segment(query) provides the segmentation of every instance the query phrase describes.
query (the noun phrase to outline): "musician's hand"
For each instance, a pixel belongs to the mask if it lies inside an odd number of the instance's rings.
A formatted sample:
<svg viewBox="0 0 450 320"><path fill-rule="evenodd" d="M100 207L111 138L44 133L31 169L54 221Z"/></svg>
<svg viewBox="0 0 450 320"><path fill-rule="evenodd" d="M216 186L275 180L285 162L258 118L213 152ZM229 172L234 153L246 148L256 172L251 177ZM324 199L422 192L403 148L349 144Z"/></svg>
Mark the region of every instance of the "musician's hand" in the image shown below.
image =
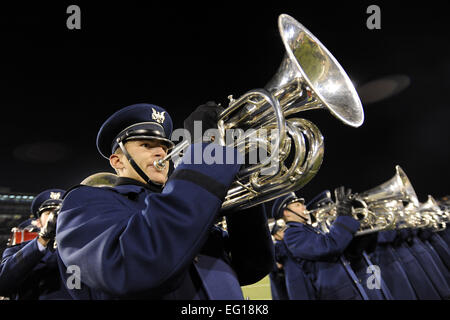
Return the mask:
<svg viewBox="0 0 450 320"><path fill-rule="evenodd" d="M47 247L47 246L50 241L51 240L45 240L41 237L39 236L37 240L39 243L45 247Z"/></svg>
<svg viewBox="0 0 450 320"><path fill-rule="evenodd" d="M39 233L39 238L40 238L47 243L44 245L47 245L49 241L54 239L56 234L56 230L57 214L53 212L51 212L48 217L47 221L44 226Z"/></svg>
<svg viewBox="0 0 450 320"><path fill-rule="evenodd" d="M191 139L195 138L194 137L194 121L201 121L202 125L202 132L201 130L202 137L206 130L211 129L217 128L218 116L224 109L216 104L214 101L210 101L205 104L201 105L194 110L184 121L184 128L188 130L191 135Z"/></svg>
<svg viewBox="0 0 450 320"><path fill-rule="evenodd" d="M337 188L334 190L336 202L336 212L337 216L352 216L352 211L351 213L352 207L351 190L349 187L346 191L342 185L341 187Z"/></svg>

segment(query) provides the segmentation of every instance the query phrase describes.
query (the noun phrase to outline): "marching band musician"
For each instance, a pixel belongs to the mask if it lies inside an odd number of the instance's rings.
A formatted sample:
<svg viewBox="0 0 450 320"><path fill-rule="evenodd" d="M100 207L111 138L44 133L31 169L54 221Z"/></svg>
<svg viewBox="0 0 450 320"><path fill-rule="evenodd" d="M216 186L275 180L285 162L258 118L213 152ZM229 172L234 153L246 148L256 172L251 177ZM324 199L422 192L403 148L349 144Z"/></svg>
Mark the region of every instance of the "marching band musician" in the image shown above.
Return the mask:
<svg viewBox="0 0 450 320"><path fill-rule="evenodd" d="M373 263L371 255L374 253L377 243L377 233L368 233L370 234L361 235L353 239L345 250L343 254L349 263L361 284L365 284L366 289L365 291L369 300L392 300L393 298L391 292L387 286L384 279L385 277L383 270L379 269L379 266Z"/></svg>
<svg viewBox="0 0 450 320"><path fill-rule="evenodd" d="M275 230L276 234L275 250L276 264L277 269L276 273L272 273L270 278L272 291L278 297L284 297L284 300L314 300L315 296L314 289L308 276L298 265L295 259L290 254L284 242L284 234L285 230ZM278 205L275 201L273 209L277 211ZM275 277L281 274L284 276L280 279ZM285 283L280 283L283 279ZM274 217L279 217L275 215Z"/></svg>
<svg viewBox="0 0 450 320"><path fill-rule="evenodd" d="M206 164L202 157L200 164L192 161L193 153L212 145L205 143L193 143L184 155L181 162L168 180L168 166L160 172L154 165L154 161L162 159L173 145L171 140L172 120L166 110L158 106L147 104L136 104L121 109L108 118L100 128L97 138L97 147L100 153L109 160L119 177L115 187L100 187L80 186L67 192L58 220L57 237L60 270L70 265L78 265L80 272L81 288L69 291L75 299L144 299L148 298L167 299L244 299L240 286L257 282L270 272L273 260L273 247L263 205L255 206L242 212L227 212L227 232L214 226L226 194L243 162L236 149L215 145L215 155L234 155L234 162L226 161ZM193 137L193 121L202 121L203 131L217 126L217 118L220 108L214 103L208 103L197 108L183 123Z"/></svg>
<svg viewBox="0 0 450 320"><path fill-rule="evenodd" d="M446 242L442 238L437 232L429 228L425 229L420 229L417 235L424 243L429 249L430 253L431 252L435 251L441 260L448 272L450 269L450 249Z"/></svg>
<svg viewBox="0 0 450 320"><path fill-rule="evenodd" d="M273 269L269 275L271 291L272 300L290 300L287 292L285 275L284 267L280 262L286 254L283 247L282 242L284 237L284 233L286 226L282 220L277 220L274 224L271 231L274 241L275 253L276 254ZM280 222L283 222L283 225L280 225Z"/></svg>
<svg viewBox="0 0 450 320"><path fill-rule="evenodd" d="M283 197L278 198L274 203L272 214L274 219L283 218L288 226L284 233L284 238L281 246L275 246L276 250L283 246L286 254L282 261L286 277L286 286L290 299L317 299L322 300L359 299L369 299L362 284L358 282L356 276L342 254L353 238L354 233L359 229L359 223L351 215L351 207L350 192L342 187L335 190L337 206L337 218L331 228L329 233L325 234L307 223L310 219L303 200L298 198L293 192Z"/></svg>
<svg viewBox="0 0 450 320"><path fill-rule="evenodd" d="M70 299L65 286L61 281L56 258L56 254L53 248L56 229L56 216L62 201L62 196L65 191L60 189L50 189L40 193L32 202L31 210L34 215L39 221L41 227L38 237L30 241L23 242L17 245L5 249L0 267L0 295L9 297L15 300L38 300Z"/></svg>
<svg viewBox="0 0 450 320"><path fill-rule="evenodd" d="M410 241L410 231L406 229L401 229L395 231L396 235L392 243L392 247L396 256L401 263L406 274L419 300L440 300L441 298L438 292L431 282L422 266L417 260L408 247L407 241Z"/></svg>
<svg viewBox="0 0 450 320"><path fill-rule="evenodd" d="M422 242L417 236L417 229L408 229L402 231L407 231L407 236L405 244L420 264L427 275L431 283L434 287L442 299L450 299L450 289L446 277L443 273L449 273L443 265L439 257L435 257L432 253L429 252Z"/></svg>
<svg viewBox="0 0 450 320"><path fill-rule="evenodd" d="M287 289L288 286L289 288L291 300L311 300L315 299L314 289L312 287L311 281L301 268L299 268L295 260L288 253L286 246L283 242L284 237L284 233L287 227L286 223L281 219L276 220L271 232L275 241L274 245L275 249L275 260L276 258L274 269L270 274L270 280L272 299L277 300L289 300L289 295ZM314 205L319 205L328 201L328 191L324 191L312 199L307 206ZM272 216L279 217L280 206L278 203L274 203L272 210ZM280 200L276 200L281 204L285 198L281 196ZM286 278L284 265L286 265L288 278ZM284 197L290 198L294 195L289 194ZM300 202L305 200L299 199Z"/></svg>
<svg viewBox="0 0 450 320"><path fill-rule="evenodd" d="M440 272L445 279L448 287L450 285L450 272L448 268L441 257L436 248L440 247L440 243L433 242L434 246L431 242L432 237L434 233L433 229L427 228L422 228L417 230L413 230L414 232L414 236L418 243L423 246L423 248L427 251L438 268ZM449 247L443 247L443 249L447 249ZM435 247L436 243L439 246ZM447 253L448 255L448 250Z"/></svg>
<svg viewBox="0 0 450 320"><path fill-rule="evenodd" d="M397 236L396 230L387 230L385 231L381 231L377 233L377 244L374 252L372 256L374 263L379 266L380 269L387 286L394 300L417 300L418 298L415 291L401 262L393 248L392 245Z"/></svg>

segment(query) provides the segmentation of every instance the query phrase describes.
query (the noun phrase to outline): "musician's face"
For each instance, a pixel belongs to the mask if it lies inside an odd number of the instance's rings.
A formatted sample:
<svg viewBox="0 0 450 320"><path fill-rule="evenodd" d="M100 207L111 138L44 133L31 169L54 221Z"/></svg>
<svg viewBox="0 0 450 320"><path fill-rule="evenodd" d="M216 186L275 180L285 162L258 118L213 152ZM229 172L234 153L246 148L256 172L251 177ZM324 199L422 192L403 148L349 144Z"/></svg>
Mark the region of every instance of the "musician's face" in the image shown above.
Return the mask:
<svg viewBox="0 0 450 320"><path fill-rule="evenodd" d="M306 209L306 207L303 203L299 202L293 202L295 203L291 203L286 207L294 212L298 215L296 215L288 210L285 210L285 215L290 221L304 222L309 220L309 214Z"/></svg>
<svg viewBox="0 0 450 320"><path fill-rule="evenodd" d="M44 225L46 224L50 214L53 211L49 210L46 210L48 211L44 211L41 215L39 219L40 223L40 227L46 226Z"/></svg>
<svg viewBox="0 0 450 320"><path fill-rule="evenodd" d="M135 140L133 141L129 141L125 144L125 148L136 163L152 181L159 184L163 184L166 182L169 168L168 163L162 171L157 170L153 165L154 161L161 159L167 155L167 147L157 140ZM128 177L145 183L145 182L134 169L119 148L110 158L111 165L115 168L119 176L124 177Z"/></svg>

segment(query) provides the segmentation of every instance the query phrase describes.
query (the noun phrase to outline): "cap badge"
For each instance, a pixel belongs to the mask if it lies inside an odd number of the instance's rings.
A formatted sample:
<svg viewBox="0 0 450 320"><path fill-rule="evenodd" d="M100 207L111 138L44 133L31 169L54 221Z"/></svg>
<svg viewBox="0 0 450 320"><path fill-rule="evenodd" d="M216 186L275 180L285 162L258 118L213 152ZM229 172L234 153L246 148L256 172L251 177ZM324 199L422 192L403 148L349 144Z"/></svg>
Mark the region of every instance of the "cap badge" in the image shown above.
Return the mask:
<svg viewBox="0 0 450 320"><path fill-rule="evenodd" d="M165 119L165 117L164 115L165 111L157 112L153 107L152 109L152 119L159 123L163 123Z"/></svg>
<svg viewBox="0 0 450 320"><path fill-rule="evenodd" d="M50 192L50 199L56 200L60 199L61 193L59 192Z"/></svg>

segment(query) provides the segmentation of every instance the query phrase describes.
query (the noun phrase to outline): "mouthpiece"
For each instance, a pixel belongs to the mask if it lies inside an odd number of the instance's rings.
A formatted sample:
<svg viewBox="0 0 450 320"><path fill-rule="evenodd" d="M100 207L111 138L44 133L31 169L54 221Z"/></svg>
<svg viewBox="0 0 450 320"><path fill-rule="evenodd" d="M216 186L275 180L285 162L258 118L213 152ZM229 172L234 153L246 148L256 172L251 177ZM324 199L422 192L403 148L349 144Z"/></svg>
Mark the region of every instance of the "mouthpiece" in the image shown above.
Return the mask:
<svg viewBox="0 0 450 320"><path fill-rule="evenodd" d="M166 165L164 159L159 159L161 160L155 160L153 163L154 167L159 171L161 171L165 169Z"/></svg>

